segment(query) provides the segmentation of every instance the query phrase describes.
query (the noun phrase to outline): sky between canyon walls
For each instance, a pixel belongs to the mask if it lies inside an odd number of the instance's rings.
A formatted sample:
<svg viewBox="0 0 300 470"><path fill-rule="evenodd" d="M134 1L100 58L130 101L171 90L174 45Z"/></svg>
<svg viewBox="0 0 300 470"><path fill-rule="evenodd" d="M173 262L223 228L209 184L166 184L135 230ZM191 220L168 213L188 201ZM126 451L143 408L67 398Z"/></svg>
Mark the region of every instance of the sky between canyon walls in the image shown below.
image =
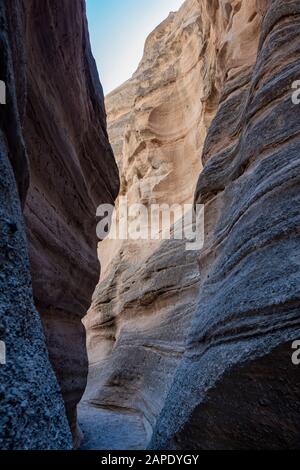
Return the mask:
<svg viewBox="0 0 300 470"><path fill-rule="evenodd" d="M93 53L96 60L101 81L104 89L104 93L107 94L132 76L136 69L142 57L144 44L147 37L168 15L172 11L177 11L182 4L184 0L86 0L90 34Z"/></svg>

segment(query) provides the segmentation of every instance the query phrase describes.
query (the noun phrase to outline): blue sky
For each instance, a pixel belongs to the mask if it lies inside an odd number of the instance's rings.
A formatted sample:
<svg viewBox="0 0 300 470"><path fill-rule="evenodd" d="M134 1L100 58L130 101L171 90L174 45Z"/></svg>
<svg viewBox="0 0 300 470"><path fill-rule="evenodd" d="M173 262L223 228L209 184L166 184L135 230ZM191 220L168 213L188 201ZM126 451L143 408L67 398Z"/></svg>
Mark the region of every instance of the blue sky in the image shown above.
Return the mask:
<svg viewBox="0 0 300 470"><path fill-rule="evenodd" d="M176 11L182 4L184 0L86 0L91 42L94 56L96 60L101 81L104 89L104 93L107 94L132 76L137 67L142 56L145 40L149 33L162 21L167 17L170 11Z"/></svg>

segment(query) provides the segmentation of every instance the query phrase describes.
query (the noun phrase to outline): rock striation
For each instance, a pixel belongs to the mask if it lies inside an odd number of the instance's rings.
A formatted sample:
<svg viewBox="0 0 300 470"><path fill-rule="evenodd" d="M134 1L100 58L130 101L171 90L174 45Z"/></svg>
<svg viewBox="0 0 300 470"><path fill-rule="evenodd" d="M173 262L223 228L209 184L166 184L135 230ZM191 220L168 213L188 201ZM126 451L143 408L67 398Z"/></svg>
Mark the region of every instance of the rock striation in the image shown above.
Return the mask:
<svg viewBox="0 0 300 470"><path fill-rule="evenodd" d="M299 449L299 395L300 369L294 366L291 361L292 341L300 337L299 242L299 168L300 162L299 107L292 102L292 83L300 77L299 49L300 5L295 1L274 0L269 2L257 2L264 13L256 64L242 73L232 74L225 82L218 112L206 139L202 158L204 169L197 184L196 201L205 203L205 245L199 256L201 278L197 308L192 320L185 353L178 369L155 428L150 448L158 449Z"/></svg>
<svg viewBox="0 0 300 470"><path fill-rule="evenodd" d="M22 129L25 111L26 71L24 65L24 50L22 38L24 38L24 21L20 0L1 1L0 8L1 40L0 59L0 79L4 81L6 86L6 104L0 104L0 297L0 340L5 342L6 358L1 355L0 374L0 450L39 449L72 449L72 441L61 394L54 373L50 364L41 323L33 302L26 238L21 206L24 202L28 183L29 169Z"/></svg>
<svg viewBox="0 0 300 470"><path fill-rule="evenodd" d="M35 303L43 321L50 357L61 387L73 433L76 437L76 407L85 388L88 364L86 350L85 332L81 320L89 308L93 291L99 279L99 264L97 260L96 209L102 203L113 204L118 192L119 184L118 173L111 147L107 135L103 94L94 60L91 53L85 11L84 0L68 1L53 0L42 7L38 0L26 1L28 81L27 109L24 130L31 170L31 181L26 202L25 213Z"/></svg>
<svg viewBox="0 0 300 470"><path fill-rule="evenodd" d="M205 204L205 245L199 252L187 252L184 241L104 241L99 250L103 271L88 314L84 321L87 330L90 365L88 385L82 404L81 419L89 440L89 423L93 415L101 424L104 415L106 440L93 436L91 447L104 448L108 441L116 448L123 445L121 431L127 421L133 448L146 446L152 436L151 448L174 449L281 447L295 447L299 433L296 397L298 375L291 362L291 341L299 336L298 293L299 264L295 255L298 244L296 164L297 108L291 102L292 82L298 78L297 50L298 12L296 2L240 1L207 1L187 0L177 13L172 13L147 39L143 58L134 76L106 98L109 134L121 172L121 195L127 197L129 204L141 202L147 206L154 203L182 204L193 201L196 187L195 203ZM282 405L280 389L289 397L291 405ZM279 370L286 385L274 384ZM143 443L140 428L141 421L144 427ZM112 418L109 424L107 416L110 411Z"/></svg>
<svg viewBox="0 0 300 470"><path fill-rule="evenodd" d="M123 422L130 421L131 446L144 447L151 434L151 429L162 406L174 372L184 350L184 337L193 307L192 300L196 295L199 274L196 257L184 251L184 241L104 240L99 249L102 268L101 280L94 295L92 305L84 322L86 327L90 365L88 385L83 401L81 420L83 428L88 430L93 416L98 416L99 427L103 416L97 409L111 412L109 439L102 432L95 445L105 446L108 440L116 448L126 445L121 431L124 427ZM209 103L214 100L214 91L209 83L206 91L199 84L201 77L209 66L202 64L199 22L200 12L197 2L188 3L180 14L171 13L168 19L151 34L146 43L144 57L134 77L106 98L109 135L120 170L121 180L121 197L127 197L128 204L141 203L148 207L153 203L192 203L193 193L201 166L198 156L204 139L201 125L211 112ZM95 409L94 414L87 409L87 404ZM191 168L194 175L194 183L191 177Z"/></svg>
<svg viewBox="0 0 300 470"><path fill-rule="evenodd" d="M108 134L102 90L90 49L84 0L3 0L0 5L0 77L7 85L7 103L0 106L0 340L6 344L6 364L0 342L0 449L70 449L82 439L76 421L76 408L86 386L87 362L84 328L81 323L99 276L96 255L96 207L102 203L113 204L120 186L109 135L121 173L121 193L115 209L119 215L124 196L129 204L204 204L204 246L196 251L186 250L186 240L105 240L98 247L103 269L85 321L90 366L88 384L80 407L79 420L85 434L84 449L299 449L300 421L299 393L300 369L292 363L292 341L300 339L299 242L299 157L300 151L299 106L292 101L293 84L300 76L299 48L300 6L297 0L187 0L177 13L173 13L148 37L141 63L132 78L107 97ZM176 227L181 221L182 213L172 219Z"/></svg>
<svg viewBox="0 0 300 470"><path fill-rule="evenodd" d="M27 233L34 301L42 320L50 359L60 386L75 446L79 445L80 437L76 424L76 407L86 386L87 360L84 329L81 320L89 307L93 290L99 278L99 263L97 259L96 208L101 203L114 203L119 187L118 171L107 135L103 94L89 42L84 0L54 0L50 2L12 0L1 3L2 26L1 72L8 85L9 103L2 115L1 159L4 170L1 174L4 213L1 222L3 233L1 261L4 273L2 290L5 302L1 300L3 328L9 354L13 354L4 374L1 392L4 396L3 410L8 412L0 431L6 448L71 448L70 435L58 386L49 362L39 319L33 305L23 221L14 185L18 187L20 200L23 208Z"/></svg>

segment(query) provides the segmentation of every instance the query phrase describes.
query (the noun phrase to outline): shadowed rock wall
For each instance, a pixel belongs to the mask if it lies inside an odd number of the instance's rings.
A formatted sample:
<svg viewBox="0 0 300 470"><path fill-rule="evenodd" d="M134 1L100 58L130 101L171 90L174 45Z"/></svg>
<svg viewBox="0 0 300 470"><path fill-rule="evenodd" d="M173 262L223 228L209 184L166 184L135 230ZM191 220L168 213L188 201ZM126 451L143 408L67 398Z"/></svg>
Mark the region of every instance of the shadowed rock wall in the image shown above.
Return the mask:
<svg viewBox="0 0 300 470"><path fill-rule="evenodd" d="M292 364L292 340L300 338L299 241L299 182L300 149L299 118L300 108L292 103L292 83L300 77L299 47L300 6L297 0L258 2L266 13L263 23L257 60L255 67L226 81L218 113L208 133L202 158L204 167L197 186L196 201L205 203L206 241L199 258L201 277L198 305L191 324L187 347L153 434L151 449L278 449L299 448L300 429L299 424L300 413L299 398L300 369Z"/></svg>
<svg viewBox="0 0 300 470"><path fill-rule="evenodd" d="M24 61L24 18L22 12L22 1L11 0L0 3L0 79L6 83L6 104L0 105L0 340L6 343L6 364L0 364L0 450L33 449L72 449L72 440L60 391L53 371L49 361L40 319L34 307L24 224L20 201L24 202L29 179L28 162L22 133L26 96L26 72Z"/></svg>
<svg viewBox="0 0 300 470"><path fill-rule="evenodd" d="M13 170L25 216L33 287L34 301L42 319L49 353L63 396L76 447L81 437L76 428L76 406L85 388L87 371L87 360L84 329L81 322L90 304L92 293L99 278L99 263L97 259L96 208L101 203L114 203L119 187L118 172L107 135L103 94L89 42L84 0L14 0L1 2L1 13L3 20L1 39L1 71L8 84L9 103L2 115L1 159L4 169L1 178L3 194L3 210L8 218L1 221L3 258L3 301L1 305L11 370L1 368L6 374L3 379L4 407L7 416L1 429L5 440L4 446L20 448L70 448L70 438L59 390L48 360L40 324L32 303L24 229L12 178ZM19 226L15 234L15 223ZM11 169L6 159L10 159Z"/></svg>
<svg viewBox="0 0 300 470"><path fill-rule="evenodd" d="M99 278L99 264L97 260L96 209L99 204L106 203L114 204L119 184L117 169L107 135L103 94L94 60L91 53L85 11L85 2L81 0L52 0L48 2L29 0L25 2L27 29L28 95L24 131L30 164L31 181L26 202L25 212L35 303L43 321L50 356L62 390L67 412L74 435L76 423L76 407L85 388L87 371L87 360L84 329L81 320L90 305L92 293Z"/></svg>

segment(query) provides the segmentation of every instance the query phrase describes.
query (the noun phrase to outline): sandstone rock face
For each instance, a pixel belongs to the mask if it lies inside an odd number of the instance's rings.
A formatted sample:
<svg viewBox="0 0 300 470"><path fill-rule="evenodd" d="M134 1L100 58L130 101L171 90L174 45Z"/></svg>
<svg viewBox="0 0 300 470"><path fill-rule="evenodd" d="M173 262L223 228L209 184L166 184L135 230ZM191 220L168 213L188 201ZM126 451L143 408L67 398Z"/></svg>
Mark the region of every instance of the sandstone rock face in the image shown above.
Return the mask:
<svg viewBox="0 0 300 470"><path fill-rule="evenodd" d="M81 0L21 1L15 0L1 2L1 73L8 84L8 104L1 113L1 332L7 345L8 363L1 368L1 419L0 448L72 448L71 437L59 388L50 365L40 322L33 304L24 228L15 185L24 210L29 249L34 301L42 319L50 358L62 392L75 446L79 443L80 436L76 427L76 407L86 386L87 364L85 333L81 320L90 305L92 293L99 278L99 264L97 259L96 208L101 203L114 203L119 187L118 171L107 136L103 94L90 48L85 12L85 2Z"/></svg>
<svg viewBox="0 0 300 470"><path fill-rule="evenodd" d="M291 363L292 340L300 338L299 291L299 166L300 162L299 107L292 103L292 83L300 77L299 51L300 13L299 1L274 0L269 2L258 2L265 13L256 64L246 72L233 75L226 80L218 112L207 136L202 159L204 167L197 186L196 200L206 204L206 242L199 259L201 278L197 308L192 321L186 349L154 431L151 448L168 449L258 449L271 448L276 449L299 448L300 416L299 396L300 370Z"/></svg>
<svg viewBox="0 0 300 470"><path fill-rule="evenodd" d="M185 373L192 343L198 356L204 355L200 333L205 338L206 324L212 324L209 333L214 338L214 325L231 329L231 314L238 324L253 324L255 320L240 312L244 297L256 302L254 291L248 294L245 286L252 282L247 268L239 274L246 284L235 294L238 284L228 275L228 285L223 292L220 287L227 278L227 267L231 254L238 250L239 231L234 238L230 221L237 228L245 204L251 196L253 180L249 180L248 191L242 176L247 169L241 164L240 135L247 130L249 89L257 56L262 21L269 2L253 1L207 1L187 0L177 14L172 14L148 37L143 58L137 71L131 79L107 97L109 133L121 172L121 195L127 197L129 204L139 202L148 205L155 203L192 203L198 173L202 170L200 158L205 138L221 101L221 106L210 130L204 148L203 162L205 166L198 186L196 202L205 204L205 245L201 253L185 251L185 241L104 241L99 250L103 272L88 315L84 321L87 329L90 366L88 385L82 408L82 424L88 433L92 405L101 424L101 414L112 413L111 425L101 430L112 437L110 441L117 448L123 445L121 432L127 419L132 438L131 445L144 447L150 439L154 428L153 446L170 445L168 430L184 424L179 418L185 409L189 407L195 390L215 374L214 364L205 363L201 370L196 362L189 381ZM214 313L217 292L213 291L215 266L218 266L219 322ZM228 305L228 319L223 299L227 293L230 302L235 301L236 314ZM90 445L99 448L108 444L99 437L97 442L93 438ZM228 335L228 350L222 345L222 354L230 356L232 346ZM144 441L140 440L140 420L144 426ZM176 385L181 372L187 382ZM219 443L212 436L211 447L218 447ZM227 202L226 186L230 194L228 207L222 208ZM259 306L255 313L259 330ZM227 372L226 360L220 375ZM269 353L272 348L268 337L268 349ZM188 425L183 434L189 436ZM238 155L234 160L232 148ZM271 277L275 274L270 266ZM215 153L219 159L210 157ZM288 330L283 334L288 339Z"/></svg>
<svg viewBox="0 0 300 470"><path fill-rule="evenodd" d="M22 14L22 2L17 0L7 0L0 3L0 39L1 43L0 54L0 79L6 83L7 96L5 105L0 104L0 291L0 340L6 343L6 364L0 364L0 449L5 450L28 449L72 449L72 441L61 394L53 371L49 361L40 319L33 303L32 290L25 232L20 200L24 203L29 175L26 152L22 132L22 126L25 108L26 72L24 65L24 18Z"/></svg>
<svg viewBox="0 0 300 470"><path fill-rule="evenodd" d="M26 202L25 213L35 303L43 321L50 358L58 378L66 405L67 414L76 440L76 407L86 386L87 364L85 333L81 320L90 305L92 293L99 278L99 264L97 260L96 209L99 204L106 203L113 204L118 192L119 183L117 169L107 135L103 95L94 60L91 53L85 13L85 1L58 0L42 3L38 0L25 0L27 36L27 81L28 93L24 132L30 164L31 181Z"/></svg>

